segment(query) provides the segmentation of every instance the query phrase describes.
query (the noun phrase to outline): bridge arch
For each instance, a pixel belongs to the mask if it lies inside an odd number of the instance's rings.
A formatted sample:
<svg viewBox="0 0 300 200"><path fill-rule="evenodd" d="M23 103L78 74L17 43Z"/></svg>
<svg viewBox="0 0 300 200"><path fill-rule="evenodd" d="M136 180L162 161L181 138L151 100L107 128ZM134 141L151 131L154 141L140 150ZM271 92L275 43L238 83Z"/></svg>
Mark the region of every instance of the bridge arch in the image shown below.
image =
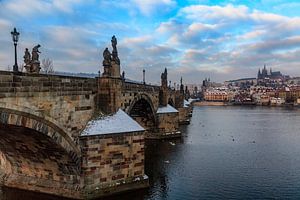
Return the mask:
<svg viewBox="0 0 300 200"><path fill-rule="evenodd" d="M125 111L132 117L142 126L147 130L152 130L156 127L157 121L155 113L155 108L151 99L147 94L143 93L135 96L135 97L128 108Z"/></svg>
<svg viewBox="0 0 300 200"><path fill-rule="evenodd" d="M26 112L28 110L25 108L19 107L15 109L7 108L0 107L0 124L17 126L19 127L23 127L31 129L48 136L57 144L64 148L69 154L75 162L80 162L79 157L80 159L80 150L72 139L62 127L60 127L58 122L51 118L46 116L42 116L34 111Z"/></svg>
<svg viewBox="0 0 300 200"><path fill-rule="evenodd" d="M1 186L5 186L10 188L14 188L68 197L72 197L79 192L75 189L80 187L80 170L78 166L67 151L50 137L35 130L23 126L11 125L0 123L0 182Z"/></svg>

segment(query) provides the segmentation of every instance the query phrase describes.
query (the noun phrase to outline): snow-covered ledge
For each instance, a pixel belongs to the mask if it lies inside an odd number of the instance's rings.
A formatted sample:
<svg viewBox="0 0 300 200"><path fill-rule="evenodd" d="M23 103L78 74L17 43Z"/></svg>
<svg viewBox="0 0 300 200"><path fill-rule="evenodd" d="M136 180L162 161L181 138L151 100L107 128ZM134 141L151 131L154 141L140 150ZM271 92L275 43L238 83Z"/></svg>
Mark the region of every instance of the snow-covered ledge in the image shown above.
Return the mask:
<svg viewBox="0 0 300 200"><path fill-rule="evenodd" d="M157 111L157 114L170 113L178 113L178 110L173 107L172 106L168 104L168 105L163 107L159 107Z"/></svg>
<svg viewBox="0 0 300 200"><path fill-rule="evenodd" d="M83 136L94 135L108 134L119 133L123 133L134 132L145 131L145 129L141 126L133 119L122 110L120 108L117 112L112 115L104 116L105 117L100 117L89 122L86 127L83 131L81 135Z"/></svg>

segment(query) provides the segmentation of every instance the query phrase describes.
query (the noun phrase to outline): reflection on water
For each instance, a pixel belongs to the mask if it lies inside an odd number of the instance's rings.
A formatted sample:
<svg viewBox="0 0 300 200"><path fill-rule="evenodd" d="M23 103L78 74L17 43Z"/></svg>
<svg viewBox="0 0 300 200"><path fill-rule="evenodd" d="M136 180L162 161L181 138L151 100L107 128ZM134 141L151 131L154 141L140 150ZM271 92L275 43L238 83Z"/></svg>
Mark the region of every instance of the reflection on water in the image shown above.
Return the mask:
<svg viewBox="0 0 300 200"><path fill-rule="evenodd" d="M152 141L146 143L146 172L149 177L151 186L149 189L124 194L105 199L160 200L175 200L185 199L189 200L204 199L300 199L300 110L296 109L249 107L195 107L193 117L189 126L181 127L184 134L183 139L170 141ZM45 199L36 197L32 199Z"/></svg>

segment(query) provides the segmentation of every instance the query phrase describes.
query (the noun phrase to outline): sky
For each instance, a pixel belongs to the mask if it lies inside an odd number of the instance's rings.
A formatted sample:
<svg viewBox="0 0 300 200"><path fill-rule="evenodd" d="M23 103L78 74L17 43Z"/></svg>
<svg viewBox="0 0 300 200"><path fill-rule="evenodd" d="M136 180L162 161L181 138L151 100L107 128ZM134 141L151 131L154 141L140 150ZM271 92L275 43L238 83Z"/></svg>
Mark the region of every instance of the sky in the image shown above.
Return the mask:
<svg viewBox="0 0 300 200"><path fill-rule="evenodd" d="M121 71L125 71L125 77L136 80L142 80L142 69L146 70L146 82L160 83L160 75L166 66L168 70L169 79L178 83L182 75L184 83L197 84L207 77L216 82L221 82L226 80L250 77L256 77L258 69L265 64L273 70L294 76L300 76L300 1L296 0L196 0L85 0L0 0L0 70L6 70L13 67L14 61L14 49L10 33L15 26L20 33L20 38L18 44L18 65L23 64L23 58L25 47L30 49L37 44L41 44L41 50L40 60L48 58L52 60L56 71L97 73L102 70L103 50L107 47L112 50L110 39L115 34L119 42L117 46L121 63Z"/></svg>

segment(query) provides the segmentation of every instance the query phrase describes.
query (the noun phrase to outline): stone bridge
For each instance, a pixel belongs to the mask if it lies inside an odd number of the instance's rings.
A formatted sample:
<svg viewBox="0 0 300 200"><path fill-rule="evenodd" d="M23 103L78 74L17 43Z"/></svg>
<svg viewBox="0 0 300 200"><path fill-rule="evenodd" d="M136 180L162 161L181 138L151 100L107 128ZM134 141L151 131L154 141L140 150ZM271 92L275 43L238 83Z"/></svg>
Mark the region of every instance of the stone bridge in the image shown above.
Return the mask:
<svg viewBox="0 0 300 200"><path fill-rule="evenodd" d="M157 86L144 84L113 77L87 78L51 75L18 73L0 71L0 132L1 136L0 143L0 152L1 184L7 187L36 191L68 197L82 197L82 189L85 182L82 176L83 172L82 165L84 147L80 141L80 134L90 120L104 113L112 114L121 108L145 128L149 131L156 131L164 126L171 126L159 117L157 111L169 103L176 107L181 93L164 86Z"/></svg>
<svg viewBox="0 0 300 200"><path fill-rule="evenodd" d="M95 112L95 98L97 90L97 85L95 79L35 74L15 74L11 72L0 71L0 107L1 151L0 162L2 170L1 177L2 184L6 186L43 192L66 196L73 196L72 191L79 193L80 183L80 174L81 152L79 141L79 137L87 122L91 119ZM50 185L53 189L48 189Z"/></svg>
<svg viewBox="0 0 300 200"><path fill-rule="evenodd" d="M177 91L170 89L167 85L163 86L150 85L142 83L126 80L126 79L110 77L101 77L98 82L99 86L98 88L99 100L99 109L107 113L114 113L120 108L132 117L140 124L146 129L152 132L158 132L159 126L158 128L159 121L157 113L160 107L165 107L169 104L176 108L182 108L184 105L184 96L183 92Z"/></svg>
<svg viewBox="0 0 300 200"><path fill-rule="evenodd" d="M180 91L173 90L167 86L167 69L161 74L161 86L150 85L127 80L124 76L120 76L120 67L118 59L103 62L104 72L101 77L89 78L41 74L17 73L0 71L0 185L7 187L33 191L77 199L86 199L93 198L116 192L143 187L147 186L147 179L144 173L144 142L145 134L151 138L161 138L179 136L178 127L179 122L187 119L189 109L185 108L183 84ZM89 135L82 134L90 122L111 116L120 113L119 109L123 110L137 122L136 131L129 130Z"/></svg>

